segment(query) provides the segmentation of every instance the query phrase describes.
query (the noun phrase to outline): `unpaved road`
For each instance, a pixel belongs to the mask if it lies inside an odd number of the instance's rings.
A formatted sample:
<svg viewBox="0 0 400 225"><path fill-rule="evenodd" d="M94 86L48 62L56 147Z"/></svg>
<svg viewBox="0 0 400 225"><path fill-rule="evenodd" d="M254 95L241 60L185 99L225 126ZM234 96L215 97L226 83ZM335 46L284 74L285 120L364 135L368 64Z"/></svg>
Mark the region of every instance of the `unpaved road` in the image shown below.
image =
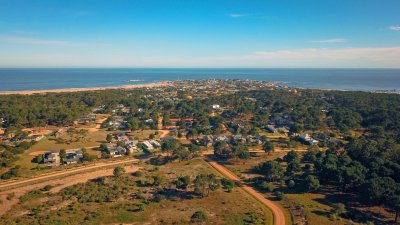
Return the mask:
<svg viewBox="0 0 400 225"><path fill-rule="evenodd" d="M168 130L158 130L159 133L161 133L160 136L160 138L163 138L167 136L168 135L170 131Z"/></svg>
<svg viewBox="0 0 400 225"><path fill-rule="evenodd" d="M0 192L0 199L3 203L0 203L0 216L4 215L7 211L11 209L13 205L17 204L19 202L19 198L30 191L35 190L42 188L47 185L51 185L55 187L50 190L50 192L54 193L58 192L64 188L80 183L84 183L89 180L101 177L107 176L111 176L113 173L113 168L109 169L101 169L94 171L90 172L86 172L82 174L77 174L66 177L58 178L54 178L49 180L45 180L42 182L15 188L8 190ZM132 165L130 166L124 166L125 170L129 173L137 171L140 167ZM15 196L8 201L7 196L13 192Z"/></svg>
<svg viewBox="0 0 400 225"><path fill-rule="evenodd" d="M237 185L255 198L270 209L273 213L274 217L274 225L285 225L285 219L283 211L274 203L266 198L258 192L249 186L248 186L241 181L237 176L232 173L227 169L213 160L207 159L206 161L213 167L220 172L225 176L230 179L234 181Z"/></svg>
<svg viewBox="0 0 400 225"><path fill-rule="evenodd" d="M126 163L131 163L139 161L136 159L127 159L129 160L124 160L112 162L105 162L97 163L94 165L76 168L65 171L61 171L52 173L50 174L39 176L32 178L25 179L13 181L8 182L0 183L0 189L7 188L17 185L21 185L26 184L33 182L39 181L43 179L48 179L55 178L55 177L67 175L80 172L83 172L87 170L100 169L103 167L118 165Z"/></svg>

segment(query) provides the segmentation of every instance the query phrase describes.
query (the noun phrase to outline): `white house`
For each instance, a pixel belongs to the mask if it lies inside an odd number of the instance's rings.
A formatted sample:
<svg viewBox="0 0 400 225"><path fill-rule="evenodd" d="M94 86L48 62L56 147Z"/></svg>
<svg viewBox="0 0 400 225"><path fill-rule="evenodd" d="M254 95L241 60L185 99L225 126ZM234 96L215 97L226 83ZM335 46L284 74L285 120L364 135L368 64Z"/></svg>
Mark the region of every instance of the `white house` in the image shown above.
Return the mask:
<svg viewBox="0 0 400 225"><path fill-rule="evenodd" d="M220 105L216 104L213 104L212 107L214 109L220 109Z"/></svg>
<svg viewBox="0 0 400 225"><path fill-rule="evenodd" d="M312 138L311 137L310 135L306 133L301 133L299 137L304 140L304 141L309 143L311 145L316 145L320 142Z"/></svg>
<svg viewBox="0 0 400 225"><path fill-rule="evenodd" d="M154 146L148 141L144 141L143 144L148 150L153 150L154 148Z"/></svg>

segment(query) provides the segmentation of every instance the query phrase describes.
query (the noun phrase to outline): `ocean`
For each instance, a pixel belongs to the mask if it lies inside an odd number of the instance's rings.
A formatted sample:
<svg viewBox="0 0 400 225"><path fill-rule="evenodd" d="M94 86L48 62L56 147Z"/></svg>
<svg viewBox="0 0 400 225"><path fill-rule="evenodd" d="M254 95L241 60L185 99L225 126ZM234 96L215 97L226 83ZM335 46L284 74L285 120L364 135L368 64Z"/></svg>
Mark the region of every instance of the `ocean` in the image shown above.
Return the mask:
<svg viewBox="0 0 400 225"><path fill-rule="evenodd" d="M278 82L286 86L305 88L316 88L327 89L372 91L377 90L400 90L400 69L170 69L141 69L137 68L103 69L74 69L70 68L66 69L62 68L56 69L51 68L41 69L0 69L0 91L44 90L72 88L104 87L151 83L162 81L218 78L225 79L245 79Z"/></svg>

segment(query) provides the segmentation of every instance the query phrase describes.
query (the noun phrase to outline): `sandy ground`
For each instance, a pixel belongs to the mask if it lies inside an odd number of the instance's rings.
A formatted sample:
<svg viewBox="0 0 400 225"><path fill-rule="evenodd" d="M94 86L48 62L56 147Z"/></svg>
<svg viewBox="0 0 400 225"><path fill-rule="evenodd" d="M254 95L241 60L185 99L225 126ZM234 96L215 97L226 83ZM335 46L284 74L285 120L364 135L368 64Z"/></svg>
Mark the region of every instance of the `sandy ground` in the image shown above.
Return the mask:
<svg viewBox="0 0 400 225"><path fill-rule="evenodd" d="M0 95L21 94L26 95L36 94L53 93L71 92L92 91L104 90L121 89L125 90L141 88L147 88L164 87L170 85L170 83L168 82L161 82L157 83L143 84L134 85L118 86L112 87L108 87L88 88L75 88L63 89L43 90L36 90L16 91L6 91L0 92Z"/></svg>
<svg viewBox="0 0 400 225"><path fill-rule="evenodd" d="M239 178L224 167L216 162L212 160L207 160L208 163L228 178L234 181L237 185L255 198L270 209L273 213L274 217L274 225L285 225L285 219L283 211L274 203L266 198L258 192L249 186L245 185Z"/></svg>
<svg viewBox="0 0 400 225"><path fill-rule="evenodd" d="M0 216L6 213L14 205L18 203L19 197L30 191L37 189L43 188L44 186L49 185L55 186L50 192L54 193L58 192L64 188L75 184L87 182L89 180L94 179L99 177L110 176L113 174L113 169L101 169L96 171L79 174L57 179L47 180L36 184L20 187L13 189L0 192L0 199L2 202L0 205ZM125 166L126 173L136 172L141 167L134 166ZM12 194L10 193L15 193L15 197L10 200L7 200L7 195Z"/></svg>

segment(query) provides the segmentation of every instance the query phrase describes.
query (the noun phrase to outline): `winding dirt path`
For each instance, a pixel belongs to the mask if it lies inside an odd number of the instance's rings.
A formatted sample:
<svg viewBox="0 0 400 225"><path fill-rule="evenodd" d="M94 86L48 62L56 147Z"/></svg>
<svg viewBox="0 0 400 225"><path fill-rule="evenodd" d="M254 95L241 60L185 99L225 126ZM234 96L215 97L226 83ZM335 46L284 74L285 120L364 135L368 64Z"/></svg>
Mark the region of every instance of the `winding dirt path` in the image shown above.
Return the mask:
<svg viewBox="0 0 400 225"><path fill-rule="evenodd" d="M285 217L283 212L276 204L271 201L267 199L262 195L251 187L243 183L237 176L232 173L227 169L215 161L209 159L205 159L209 164L228 178L234 181L237 185L255 198L270 209L273 213L274 217L274 225L285 225Z"/></svg>

